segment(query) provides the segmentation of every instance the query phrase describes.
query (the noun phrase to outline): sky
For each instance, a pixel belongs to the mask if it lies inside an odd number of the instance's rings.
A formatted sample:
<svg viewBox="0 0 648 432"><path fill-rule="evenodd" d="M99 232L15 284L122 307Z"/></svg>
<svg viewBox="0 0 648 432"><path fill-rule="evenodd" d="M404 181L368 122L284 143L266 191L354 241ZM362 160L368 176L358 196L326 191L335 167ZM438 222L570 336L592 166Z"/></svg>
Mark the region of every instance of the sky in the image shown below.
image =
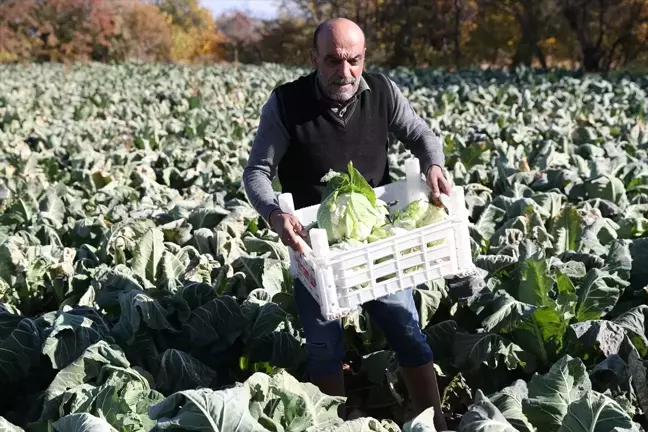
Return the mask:
<svg viewBox="0 0 648 432"><path fill-rule="evenodd" d="M277 10L277 0L200 0L200 3L210 9L214 14L216 16L222 13L235 9L245 11L258 18L271 18L276 16Z"/></svg>

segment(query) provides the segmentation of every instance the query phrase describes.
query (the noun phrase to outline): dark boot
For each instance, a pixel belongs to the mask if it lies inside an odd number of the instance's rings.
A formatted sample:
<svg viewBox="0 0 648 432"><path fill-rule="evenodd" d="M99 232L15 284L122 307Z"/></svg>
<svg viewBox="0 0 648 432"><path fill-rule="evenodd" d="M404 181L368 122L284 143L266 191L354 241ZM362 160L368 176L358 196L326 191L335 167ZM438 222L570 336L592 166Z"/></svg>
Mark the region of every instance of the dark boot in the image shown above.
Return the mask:
<svg viewBox="0 0 648 432"><path fill-rule="evenodd" d="M441 407L441 400L433 361L418 367L401 367L401 372L409 393L415 415L419 414L429 407L433 407L434 411L434 425L437 431L443 431L447 430L447 425Z"/></svg>
<svg viewBox="0 0 648 432"><path fill-rule="evenodd" d="M311 379L311 382L318 387L320 391L330 396L345 396L344 373L342 369L337 373L316 379ZM338 414L341 419L346 420L346 408L345 404L341 404L338 408Z"/></svg>

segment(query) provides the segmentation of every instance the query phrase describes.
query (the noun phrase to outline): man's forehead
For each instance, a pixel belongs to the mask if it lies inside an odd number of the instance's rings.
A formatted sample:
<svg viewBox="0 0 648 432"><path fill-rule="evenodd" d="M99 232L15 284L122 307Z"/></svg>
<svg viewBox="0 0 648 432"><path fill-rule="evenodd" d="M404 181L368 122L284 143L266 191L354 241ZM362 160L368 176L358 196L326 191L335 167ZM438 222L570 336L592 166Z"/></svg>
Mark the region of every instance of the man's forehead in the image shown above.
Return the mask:
<svg viewBox="0 0 648 432"><path fill-rule="evenodd" d="M348 60L356 58L361 58L363 55L363 48L357 49L348 49L340 47L336 47L323 53L325 57L329 58L336 59Z"/></svg>
<svg viewBox="0 0 648 432"><path fill-rule="evenodd" d="M327 28L322 31L318 38L319 51L326 55L336 56L342 58L353 57L363 54L365 44L364 35L359 28L340 26L333 28Z"/></svg>
<svg viewBox="0 0 648 432"><path fill-rule="evenodd" d="M320 45L320 50L323 55L333 57L346 59L364 55L364 42L347 38L344 39L340 38L323 38Z"/></svg>

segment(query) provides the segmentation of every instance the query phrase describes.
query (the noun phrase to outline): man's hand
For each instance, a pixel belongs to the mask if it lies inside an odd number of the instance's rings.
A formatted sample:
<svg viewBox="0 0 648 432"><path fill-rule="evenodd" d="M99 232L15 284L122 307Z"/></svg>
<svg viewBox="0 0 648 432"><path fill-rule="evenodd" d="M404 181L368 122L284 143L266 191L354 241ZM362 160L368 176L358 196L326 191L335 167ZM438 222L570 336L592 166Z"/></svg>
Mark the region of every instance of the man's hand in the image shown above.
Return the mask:
<svg viewBox="0 0 648 432"><path fill-rule="evenodd" d="M442 205L440 198L441 193L445 194L449 196L451 189L450 184L444 175L441 167L437 165L433 165L432 167L428 169L426 180L428 186L432 192L433 203L440 208Z"/></svg>
<svg viewBox="0 0 648 432"><path fill-rule="evenodd" d="M277 233L283 244L301 253L304 252L302 245L298 238L300 237L305 240L306 233L302 225L294 215L277 210L272 213L269 221L272 229Z"/></svg>

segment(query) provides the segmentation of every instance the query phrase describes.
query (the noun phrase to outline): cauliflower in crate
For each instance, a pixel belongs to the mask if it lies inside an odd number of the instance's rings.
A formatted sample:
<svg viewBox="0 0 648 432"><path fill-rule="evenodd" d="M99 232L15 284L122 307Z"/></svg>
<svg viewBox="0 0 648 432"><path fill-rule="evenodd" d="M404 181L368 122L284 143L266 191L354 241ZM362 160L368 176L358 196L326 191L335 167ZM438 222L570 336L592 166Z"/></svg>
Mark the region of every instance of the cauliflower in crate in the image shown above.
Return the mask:
<svg viewBox="0 0 648 432"><path fill-rule="evenodd" d="M316 222L311 228L317 227L326 230L328 240L333 253L355 249L359 247L441 221L448 216L444 208L437 207L428 199L422 199L411 202L395 213L392 221L388 205L376 197L375 192L361 174L353 166L353 162L348 162L348 172L342 173L331 171L321 179L326 185L318 211ZM393 254L374 260L376 266L393 258ZM418 246L399 252L402 256L421 250ZM395 273L378 278L377 283L396 277ZM428 242L428 248L444 243L444 239ZM421 269L420 265L406 269L405 274ZM365 283L350 289L355 290L369 286ZM353 270L364 270L366 265L353 267Z"/></svg>
<svg viewBox="0 0 648 432"><path fill-rule="evenodd" d="M444 208L438 207L432 203L429 199L422 199L411 202L402 209L395 213L394 220L374 229L368 240L370 243L394 236L444 220L448 215ZM420 247L414 247L400 252L401 257L420 251ZM446 239L440 239L428 243L426 247L430 248L444 243ZM383 263L393 258L393 254L373 261L377 265ZM410 273L421 269L424 267L419 265L405 269L403 273ZM376 282L381 282L396 277L396 273L380 277Z"/></svg>
<svg viewBox="0 0 648 432"><path fill-rule="evenodd" d="M448 217L448 214L443 207L438 207L432 203L429 199L420 199L412 202L396 213L393 224L394 226L408 230L419 228L433 224L441 221ZM427 247L432 247L443 243L445 240L442 239L428 243Z"/></svg>
<svg viewBox="0 0 648 432"><path fill-rule="evenodd" d="M363 176L353 167L353 162L348 163L348 173L340 173L331 171L321 180L327 183L317 215L317 225L321 228L326 230L329 243L333 244L349 239L364 241L370 236L375 227L383 225L387 219L389 212L385 203L377 199L374 191Z"/></svg>

